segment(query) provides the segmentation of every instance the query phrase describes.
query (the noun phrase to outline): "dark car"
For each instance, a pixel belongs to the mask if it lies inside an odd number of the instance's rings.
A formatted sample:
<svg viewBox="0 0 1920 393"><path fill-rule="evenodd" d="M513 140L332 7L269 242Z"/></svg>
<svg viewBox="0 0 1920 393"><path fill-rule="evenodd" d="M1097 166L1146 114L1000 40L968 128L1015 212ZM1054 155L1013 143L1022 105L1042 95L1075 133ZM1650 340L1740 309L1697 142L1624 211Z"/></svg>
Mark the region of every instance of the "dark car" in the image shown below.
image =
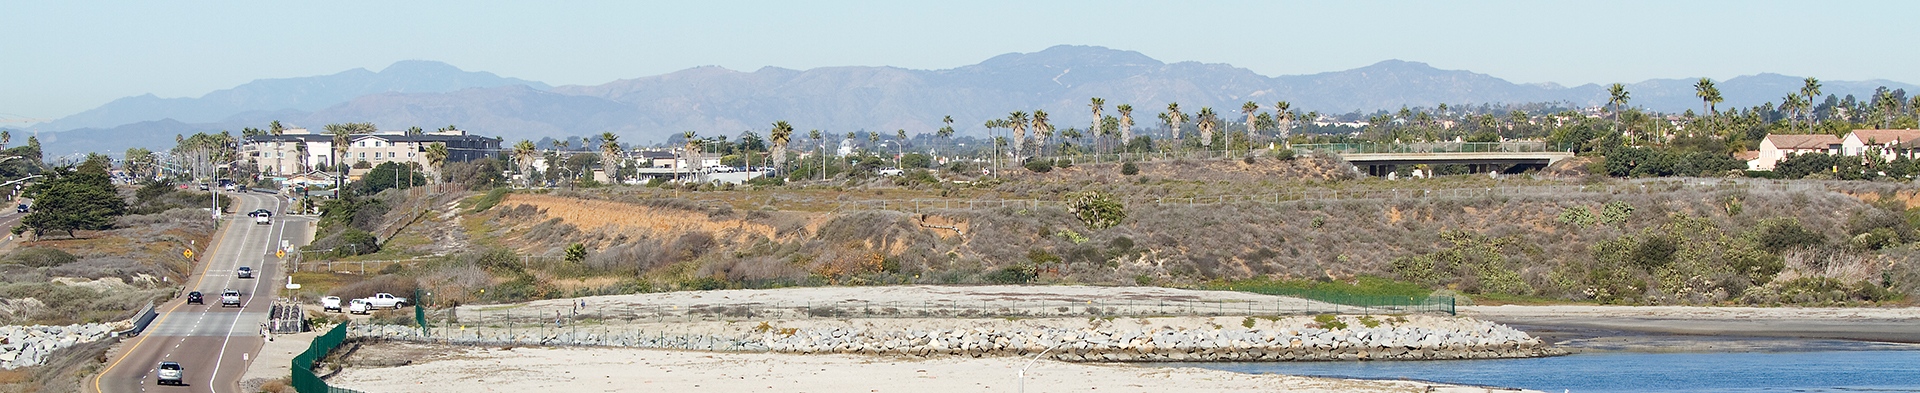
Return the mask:
<svg viewBox="0 0 1920 393"><path fill-rule="evenodd" d="M26 204L21 204L17 205L16 210L19 213L25 213L29 212L29 206Z"/></svg>
<svg viewBox="0 0 1920 393"><path fill-rule="evenodd" d="M267 209L258 209L247 214L251 217L259 217L263 216L272 217L272 212Z"/></svg>
<svg viewBox="0 0 1920 393"><path fill-rule="evenodd" d="M203 297L202 292L194 291L187 294L186 302L189 304L203 304Z"/></svg>

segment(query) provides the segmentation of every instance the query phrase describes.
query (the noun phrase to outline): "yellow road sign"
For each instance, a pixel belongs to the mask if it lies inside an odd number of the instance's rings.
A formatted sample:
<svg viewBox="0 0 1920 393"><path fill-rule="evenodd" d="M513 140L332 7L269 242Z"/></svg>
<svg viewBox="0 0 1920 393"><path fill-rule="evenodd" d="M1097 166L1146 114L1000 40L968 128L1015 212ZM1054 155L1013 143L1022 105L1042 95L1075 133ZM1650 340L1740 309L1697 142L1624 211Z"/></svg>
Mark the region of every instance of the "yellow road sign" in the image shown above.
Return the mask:
<svg viewBox="0 0 1920 393"><path fill-rule="evenodd" d="M192 258L194 254L192 250L184 250L182 255L188 258Z"/></svg>
<svg viewBox="0 0 1920 393"><path fill-rule="evenodd" d="M276 252L276 256L280 258L285 258L286 254L285 250L277 250Z"/></svg>

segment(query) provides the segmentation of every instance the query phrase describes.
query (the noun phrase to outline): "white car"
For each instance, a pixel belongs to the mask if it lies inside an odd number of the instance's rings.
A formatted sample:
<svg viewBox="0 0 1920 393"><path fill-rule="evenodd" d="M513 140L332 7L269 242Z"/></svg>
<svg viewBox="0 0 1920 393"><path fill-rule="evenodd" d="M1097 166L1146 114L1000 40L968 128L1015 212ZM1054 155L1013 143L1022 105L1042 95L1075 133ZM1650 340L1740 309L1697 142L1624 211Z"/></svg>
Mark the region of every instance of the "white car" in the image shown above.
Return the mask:
<svg viewBox="0 0 1920 393"><path fill-rule="evenodd" d="M243 266L236 269L236 278L254 278L254 271L249 267Z"/></svg>
<svg viewBox="0 0 1920 393"><path fill-rule="evenodd" d="M351 299L347 307L347 312L351 314L369 314L371 309L370 305L364 299Z"/></svg>
<svg viewBox="0 0 1920 393"><path fill-rule="evenodd" d="M254 217L254 218L257 225L267 225L271 224L271 215L258 215Z"/></svg>
<svg viewBox="0 0 1920 393"><path fill-rule="evenodd" d="M337 296L325 296L320 299L323 310L324 311L340 312L342 308L341 298Z"/></svg>
<svg viewBox="0 0 1920 393"><path fill-rule="evenodd" d="M183 385L183 369L180 364L173 362L161 362L157 368L157 384L162 385Z"/></svg>

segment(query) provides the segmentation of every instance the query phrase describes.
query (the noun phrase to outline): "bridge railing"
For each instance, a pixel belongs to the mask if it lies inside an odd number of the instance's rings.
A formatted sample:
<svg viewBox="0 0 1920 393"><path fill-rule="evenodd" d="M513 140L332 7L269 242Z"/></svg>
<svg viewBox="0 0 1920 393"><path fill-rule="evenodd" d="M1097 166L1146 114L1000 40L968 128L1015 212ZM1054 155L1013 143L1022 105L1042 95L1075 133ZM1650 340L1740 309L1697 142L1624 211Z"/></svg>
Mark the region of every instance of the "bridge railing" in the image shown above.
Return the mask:
<svg viewBox="0 0 1920 393"><path fill-rule="evenodd" d="M1512 142L1443 142L1421 143L1339 143L1317 144L1298 144L1290 146L1296 151L1344 154L1428 153L1521 153L1544 152L1567 152L1574 148L1573 144L1524 141Z"/></svg>

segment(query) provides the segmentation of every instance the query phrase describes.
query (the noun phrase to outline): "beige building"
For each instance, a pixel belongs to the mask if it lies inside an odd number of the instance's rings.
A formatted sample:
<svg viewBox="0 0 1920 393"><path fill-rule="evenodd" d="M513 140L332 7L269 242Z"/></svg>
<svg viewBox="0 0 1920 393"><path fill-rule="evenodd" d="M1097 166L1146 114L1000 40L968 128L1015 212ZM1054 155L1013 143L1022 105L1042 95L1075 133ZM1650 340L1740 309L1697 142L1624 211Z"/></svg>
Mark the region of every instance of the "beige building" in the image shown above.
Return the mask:
<svg viewBox="0 0 1920 393"><path fill-rule="evenodd" d="M1760 144L1757 157L1749 161L1749 170L1773 170L1777 164L1791 154L1805 154L1809 153L1834 154L1840 149L1841 140L1831 135L1821 134L1817 135L1768 135Z"/></svg>
<svg viewBox="0 0 1920 393"><path fill-rule="evenodd" d="M353 164L364 161L373 166L387 162L416 163L426 169L425 147L434 143L445 143L448 148L447 162L460 162L482 158L500 151L501 139L469 135L464 130L438 131L410 135L403 131L380 131L375 133L355 135L350 138L344 156L336 157L333 148L333 136L295 127L277 135L263 135L248 137L240 148L241 156L253 162L260 173L272 176L285 176L330 168L335 163Z"/></svg>

